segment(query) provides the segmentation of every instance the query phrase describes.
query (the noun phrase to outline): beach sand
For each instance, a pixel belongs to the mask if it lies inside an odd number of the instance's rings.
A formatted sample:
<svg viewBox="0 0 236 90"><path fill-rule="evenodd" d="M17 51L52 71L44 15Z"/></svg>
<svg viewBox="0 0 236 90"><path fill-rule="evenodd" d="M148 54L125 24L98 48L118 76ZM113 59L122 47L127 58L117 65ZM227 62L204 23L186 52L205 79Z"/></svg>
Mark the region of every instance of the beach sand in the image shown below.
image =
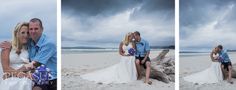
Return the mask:
<svg viewBox="0 0 236 90"><path fill-rule="evenodd" d="M230 84L226 81L224 81L214 84L208 84L198 85L193 83L187 82L183 80L183 77L190 75L197 72L202 71L210 66L211 62L209 54L204 54L206 55L184 56L180 56L179 62L180 70L179 69L180 77L180 90L235 90L236 88L236 79L233 79L234 84ZM229 53L228 53L230 57L232 64L236 63L236 54L235 52L231 52Z"/></svg>
<svg viewBox="0 0 236 90"><path fill-rule="evenodd" d="M62 90L174 90L175 86L174 82L170 83L167 84L157 80L152 79L150 80L154 83L152 85L148 85L143 83L144 81L144 76L142 80L139 80L128 83L114 84L116 83L109 84L93 83L95 82L85 80L80 78L80 75L102 69L106 67L108 67L115 64L119 62L120 57L118 53L119 52L100 52L99 53L95 53L75 54L62 54ZM150 58L153 58L157 56L160 52L161 51L151 51ZM174 57L174 50L170 50L170 51L167 55L167 57Z"/></svg>

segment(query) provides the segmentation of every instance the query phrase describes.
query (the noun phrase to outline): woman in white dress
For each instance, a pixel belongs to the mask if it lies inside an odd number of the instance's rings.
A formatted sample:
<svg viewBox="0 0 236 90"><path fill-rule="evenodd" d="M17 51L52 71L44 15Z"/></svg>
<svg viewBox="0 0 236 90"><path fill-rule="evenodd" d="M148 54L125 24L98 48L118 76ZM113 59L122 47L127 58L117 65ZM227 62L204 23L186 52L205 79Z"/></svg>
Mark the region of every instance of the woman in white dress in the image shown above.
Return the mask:
<svg viewBox="0 0 236 90"><path fill-rule="evenodd" d="M6 49L2 50L1 55L1 60L0 81L0 90L32 90L32 85L33 83L31 79L29 79L30 76L31 75L26 73L26 69L24 65L29 63L27 47L28 36L28 23L18 23L13 32L13 36L12 47L11 49Z"/></svg>
<svg viewBox="0 0 236 90"><path fill-rule="evenodd" d="M221 64L217 59L218 55L216 51L216 48L214 48L211 53L210 55L212 62L210 67L205 70L191 75L183 78L185 79L183 80L190 82L201 84L204 84L217 83L223 80L223 74L221 68Z"/></svg>
<svg viewBox="0 0 236 90"><path fill-rule="evenodd" d="M137 73L135 63L135 57L130 55L128 52L129 49L131 48L135 48L135 44L132 42L133 36L133 34L131 33L127 33L123 41L120 44L119 49L119 53L121 56L120 62L119 63L101 70L96 71L91 73L86 74L81 76L81 78L91 81L94 81L98 83L106 83L104 84L113 83L127 83L132 81L137 80Z"/></svg>

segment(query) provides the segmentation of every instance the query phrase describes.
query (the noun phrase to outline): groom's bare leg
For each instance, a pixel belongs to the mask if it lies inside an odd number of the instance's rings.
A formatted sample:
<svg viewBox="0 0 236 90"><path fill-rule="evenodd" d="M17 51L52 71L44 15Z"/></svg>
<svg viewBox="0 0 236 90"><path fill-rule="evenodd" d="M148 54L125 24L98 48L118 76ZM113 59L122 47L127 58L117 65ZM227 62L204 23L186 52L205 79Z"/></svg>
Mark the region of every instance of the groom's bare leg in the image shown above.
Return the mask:
<svg viewBox="0 0 236 90"><path fill-rule="evenodd" d="M228 75L228 79L231 84L232 80L232 66L229 65L228 68L229 70Z"/></svg>
<svg viewBox="0 0 236 90"><path fill-rule="evenodd" d="M145 83L148 83L149 81L150 73L151 67L150 69L151 62L147 61L146 64L146 74Z"/></svg>
<svg viewBox="0 0 236 90"><path fill-rule="evenodd" d="M141 78L141 73L140 69L141 71L140 61L141 60L137 59L136 58L135 63L137 71L137 76L138 74L137 79L140 80Z"/></svg>
<svg viewBox="0 0 236 90"><path fill-rule="evenodd" d="M223 80L227 79L226 78L224 67L224 65L221 65L221 68L223 76Z"/></svg>
<svg viewBox="0 0 236 90"><path fill-rule="evenodd" d="M35 88L34 86L32 90L41 90L43 89L37 86L35 86Z"/></svg>

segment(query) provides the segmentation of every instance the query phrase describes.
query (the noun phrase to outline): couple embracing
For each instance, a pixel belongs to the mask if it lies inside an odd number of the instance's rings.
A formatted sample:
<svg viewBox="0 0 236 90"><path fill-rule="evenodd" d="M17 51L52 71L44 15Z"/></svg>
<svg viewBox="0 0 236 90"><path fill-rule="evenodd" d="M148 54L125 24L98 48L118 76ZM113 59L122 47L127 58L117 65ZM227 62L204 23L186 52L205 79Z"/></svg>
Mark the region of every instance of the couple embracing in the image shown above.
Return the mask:
<svg viewBox="0 0 236 90"><path fill-rule="evenodd" d="M7 41L1 42L1 46L2 50L1 54L0 83L1 90L56 90L57 88L57 57L56 44L51 40L44 34L43 33L43 24L41 20L37 18L34 18L27 22L18 23L15 28L13 32L13 37L11 42ZM46 67L42 69L41 70L47 69L47 70L50 74L50 76L50 78L46 78L42 79L42 75L44 75L38 70L40 66ZM45 79L47 83L41 84L43 83L37 83ZM39 78L37 78L38 82L35 82L37 75L39 75ZM44 74L48 76L49 74ZM34 74L37 73L39 74Z"/></svg>
<svg viewBox="0 0 236 90"><path fill-rule="evenodd" d="M212 62L210 67L201 72L196 73L189 76L184 77L184 81L185 79L186 81L200 84L211 83L217 83L223 81L225 78L231 84L233 84L232 77L232 64L228 54L227 55L227 50L224 50L222 45L218 45L218 46L214 48L210 54L210 57Z"/></svg>
<svg viewBox="0 0 236 90"><path fill-rule="evenodd" d="M142 69L140 68L144 67L146 73L145 75L145 79L144 83L151 85L153 83L149 80L150 72L150 66L151 62L149 57L150 49L149 43L141 37L140 33L137 31L134 32L130 32L125 35L125 37L119 46L119 53L121 56L120 62L119 63L107 68L90 73L80 76L84 79L97 82L100 83L107 83L105 84L112 83L127 83L132 81L139 80L143 77L141 75Z"/></svg>

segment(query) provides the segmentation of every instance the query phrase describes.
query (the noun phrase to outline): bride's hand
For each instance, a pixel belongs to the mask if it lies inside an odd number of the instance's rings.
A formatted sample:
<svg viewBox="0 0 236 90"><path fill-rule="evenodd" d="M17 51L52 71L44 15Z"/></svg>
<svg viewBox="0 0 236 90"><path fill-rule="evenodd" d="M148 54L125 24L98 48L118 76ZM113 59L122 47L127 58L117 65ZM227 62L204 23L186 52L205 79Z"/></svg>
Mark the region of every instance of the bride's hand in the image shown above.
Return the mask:
<svg viewBox="0 0 236 90"><path fill-rule="evenodd" d="M122 56L130 56L132 55L126 54L122 54Z"/></svg>
<svg viewBox="0 0 236 90"><path fill-rule="evenodd" d="M25 76L28 78L32 80L33 80L32 75L32 73L29 73Z"/></svg>
<svg viewBox="0 0 236 90"><path fill-rule="evenodd" d="M132 56L129 54L125 55L128 56Z"/></svg>
<svg viewBox="0 0 236 90"><path fill-rule="evenodd" d="M220 62L217 60L212 60L212 62Z"/></svg>
<svg viewBox="0 0 236 90"><path fill-rule="evenodd" d="M17 75L17 77L21 78L26 77L26 74L23 72L19 72Z"/></svg>
<svg viewBox="0 0 236 90"><path fill-rule="evenodd" d="M27 70L30 70L34 68L33 63L28 63L30 64L26 64L24 65Z"/></svg>
<svg viewBox="0 0 236 90"><path fill-rule="evenodd" d="M214 60L219 60L219 55L218 57L214 57Z"/></svg>
<svg viewBox="0 0 236 90"><path fill-rule="evenodd" d="M122 54L122 56L127 56L124 54Z"/></svg>
<svg viewBox="0 0 236 90"><path fill-rule="evenodd" d="M10 73L4 73L2 79L4 80L11 77Z"/></svg>
<svg viewBox="0 0 236 90"><path fill-rule="evenodd" d="M144 64L146 60L147 59L145 59L141 61L141 64Z"/></svg>
<svg viewBox="0 0 236 90"><path fill-rule="evenodd" d="M0 43L0 48L5 49L10 49L11 47L11 42L5 41Z"/></svg>

